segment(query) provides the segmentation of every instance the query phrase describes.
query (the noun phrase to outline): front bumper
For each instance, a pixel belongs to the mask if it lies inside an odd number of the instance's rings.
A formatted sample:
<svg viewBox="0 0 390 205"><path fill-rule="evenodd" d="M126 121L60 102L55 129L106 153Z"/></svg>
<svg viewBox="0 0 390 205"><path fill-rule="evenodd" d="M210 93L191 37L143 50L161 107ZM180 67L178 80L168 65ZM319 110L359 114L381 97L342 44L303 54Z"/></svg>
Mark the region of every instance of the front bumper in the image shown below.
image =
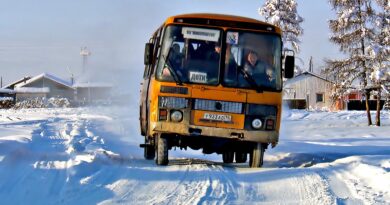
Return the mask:
<svg viewBox="0 0 390 205"><path fill-rule="evenodd" d="M237 129L233 129L213 127L200 126L190 125L182 123L162 122L157 122L152 124L152 129L155 134L156 132L163 133L173 133L184 136L196 136L215 137L231 139L254 142L265 143L271 143L273 148L278 144L279 134L277 131L250 131Z"/></svg>

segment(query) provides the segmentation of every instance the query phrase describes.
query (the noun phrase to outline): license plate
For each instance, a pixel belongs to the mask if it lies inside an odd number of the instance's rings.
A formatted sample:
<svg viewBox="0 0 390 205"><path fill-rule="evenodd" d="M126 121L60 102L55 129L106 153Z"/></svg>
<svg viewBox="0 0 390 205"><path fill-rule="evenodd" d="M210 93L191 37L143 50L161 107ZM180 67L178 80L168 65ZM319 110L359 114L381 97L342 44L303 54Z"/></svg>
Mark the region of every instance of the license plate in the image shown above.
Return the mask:
<svg viewBox="0 0 390 205"><path fill-rule="evenodd" d="M203 119L208 120L217 121L226 122L230 122L232 121L232 117L231 115L227 115L217 114L204 113L203 118Z"/></svg>

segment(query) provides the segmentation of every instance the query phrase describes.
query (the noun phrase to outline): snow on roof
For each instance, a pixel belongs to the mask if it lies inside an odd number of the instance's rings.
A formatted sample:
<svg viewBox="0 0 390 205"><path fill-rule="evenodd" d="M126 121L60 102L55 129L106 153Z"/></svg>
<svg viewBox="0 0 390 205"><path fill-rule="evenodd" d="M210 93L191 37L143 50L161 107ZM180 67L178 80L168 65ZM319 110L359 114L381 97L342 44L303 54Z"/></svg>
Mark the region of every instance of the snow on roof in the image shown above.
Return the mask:
<svg viewBox="0 0 390 205"><path fill-rule="evenodd" d="M8 89L0 88L0 93L4 93L13 94L16 92L14 90Z"/></svg>
<svg viewBox="0 0 390 205"><path fill-rule="evenodd" d="M80 83L76 83L72 86L75 88L86 88L90 87L91 88L109 88L113 87L113 85L109 83L103 82L78 82Z"/></svg>
<svg viewBox="0 0 390 205"><path fill-rule="evenodd" d="M8 84L2 87L2 88L6 89L9 88L14 85L20 83L24 81L26 81L32 78L30 76L26 76L18 80Z"/></svg>
<svg viewBox="0 0 390 205"><path fill-rule="evenodd" d="M50 79L51 80L60 84L64 85L64 86L72 88L72 84L69 82L59 78L53 75L47 73L43 73L41 74L36 76L30 79L25 82L20 83L15 86L16 87L23 87L29 84L42 78Z"/></svg>
<svg viewBox="0 0 390 205"><path fill-rule="evenodd" d="M50 92L50 88L46 87L41 88L33 87L18 87L16 88L15 89L16 93L48 93Z"/></svg>
<svg viewBox="0 0 390 205"><path fill-rule="evenodd" d="M323 80L331 83L335 83L334 82L319 75L308 71L306 71L298 75L293 78L286 81L286 84L292 83L298 81L307 77L312 76Z"/></svg>

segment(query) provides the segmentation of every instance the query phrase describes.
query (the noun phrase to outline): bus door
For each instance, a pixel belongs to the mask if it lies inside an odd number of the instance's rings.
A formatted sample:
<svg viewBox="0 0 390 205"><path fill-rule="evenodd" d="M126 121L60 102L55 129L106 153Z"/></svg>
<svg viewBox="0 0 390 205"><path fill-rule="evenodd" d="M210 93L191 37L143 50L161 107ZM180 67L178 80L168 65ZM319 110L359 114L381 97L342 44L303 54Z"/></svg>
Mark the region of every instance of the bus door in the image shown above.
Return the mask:
<svg viewBox="0 0 390 205"><path fill-rule="evenodd" d="M149 92L151 80L152 76L153 76L154 68L157 63L158 62L156 62L159 50L159 43L162 28L160 28L156 33L154 36L150 41L153 45L153 49L152 62L150 65L146 65L145 68L142 82L141 83L141 88L140 109L140 116L141 130L141 134L146 136L149 133L145 133L147 132L147 127L149 123Z"/></svg>

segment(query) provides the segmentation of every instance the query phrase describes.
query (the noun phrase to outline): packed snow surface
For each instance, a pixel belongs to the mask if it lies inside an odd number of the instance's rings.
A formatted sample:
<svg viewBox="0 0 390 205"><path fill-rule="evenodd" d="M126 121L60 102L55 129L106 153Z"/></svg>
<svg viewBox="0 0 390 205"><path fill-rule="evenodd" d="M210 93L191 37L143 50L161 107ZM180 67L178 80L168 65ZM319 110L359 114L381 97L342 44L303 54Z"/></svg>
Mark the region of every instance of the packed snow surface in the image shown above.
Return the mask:
<svg viewBox="0 0 390 205"><path fill-rule="evenodd" d="M365 112L326 112L284 111L280 141L277 147L266 151L264 168L250 169L247 164L222 165L220 155L204 155L199 151L170 150L170 165L162 167L143 159L143 151L138 145L144 141L138 130L138 110L132 107L95 107L91 108L56 108L9 110L0 110L0 204L205 204L390 204L390 112L382 112L382 127L367 126Z"/></svg>

